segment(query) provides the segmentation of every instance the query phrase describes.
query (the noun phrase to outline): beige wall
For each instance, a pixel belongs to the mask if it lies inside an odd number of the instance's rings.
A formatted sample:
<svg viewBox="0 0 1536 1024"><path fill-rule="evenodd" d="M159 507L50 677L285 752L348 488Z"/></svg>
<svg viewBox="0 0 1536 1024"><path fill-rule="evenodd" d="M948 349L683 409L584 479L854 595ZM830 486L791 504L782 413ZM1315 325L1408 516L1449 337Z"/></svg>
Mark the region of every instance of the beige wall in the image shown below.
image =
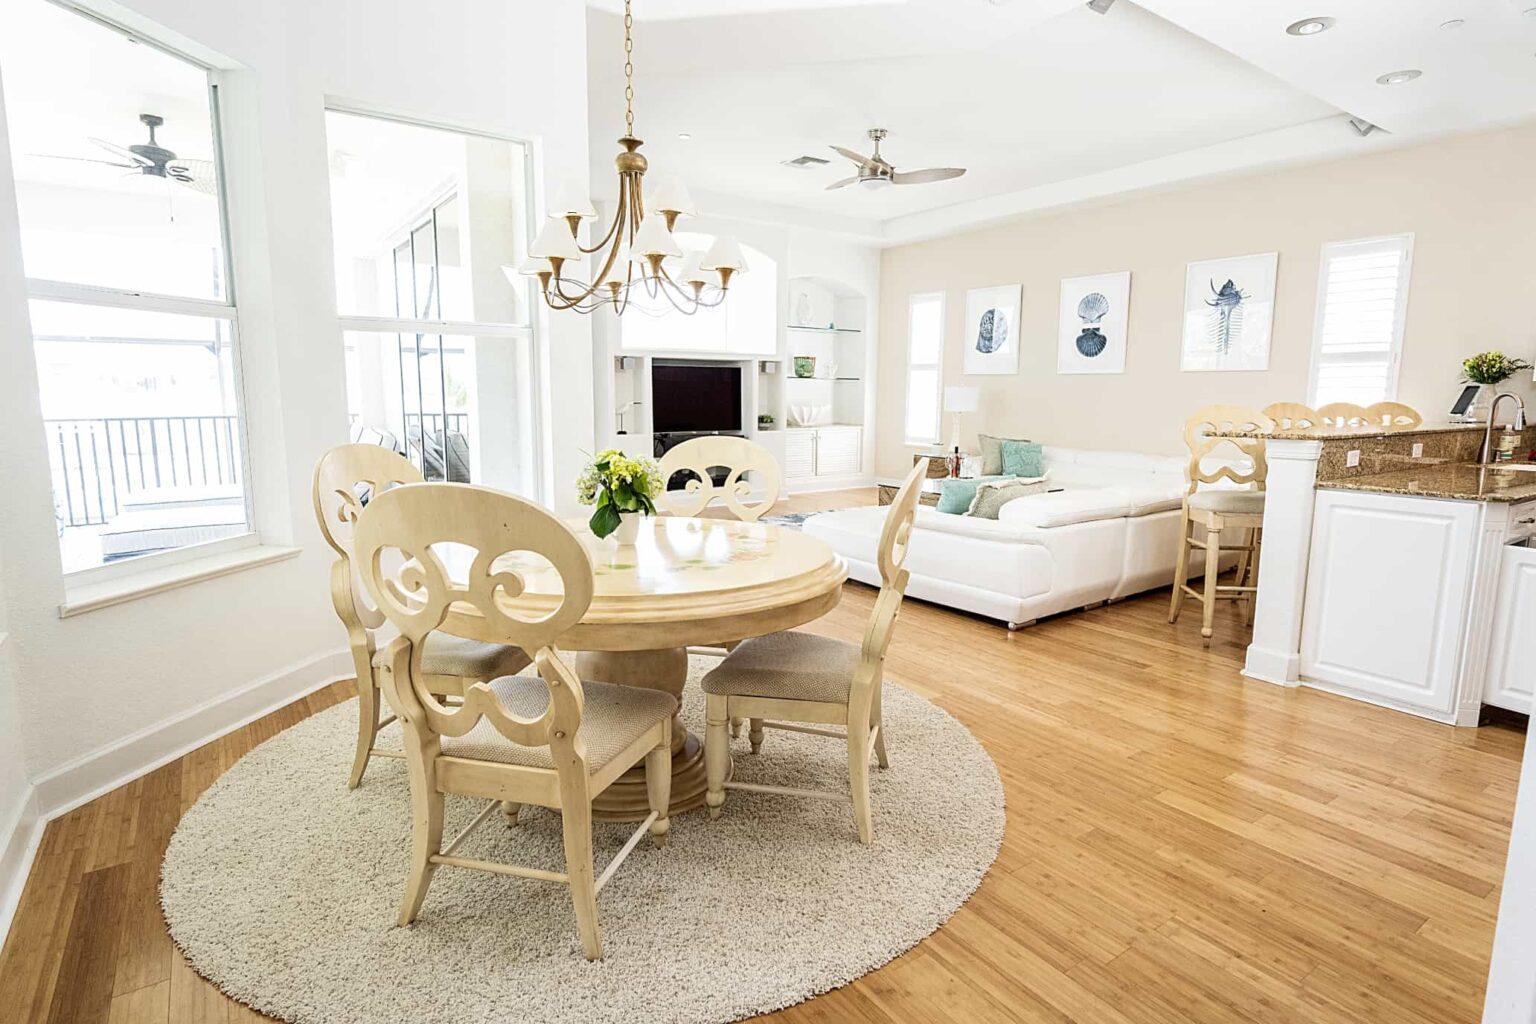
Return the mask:
<svg viewBox="0 0 1536 1024"><path fill-rule="evenodd" d="M967 444L980 429L1081 447L1170 453L1179 451L1181 423L1194 408L1219 401L1261 406L1277 400L1305 401L1321 247L1324 242L1412 232L1415 244L1398 398L1441 420L1455 393L1461 357L1494 347L1530 359L1536 350L1536 125L1347 159L1223 180L1015 221L1005 225L884 251L881 268L881 313L886 324L879 362L877 471L890 476L911 462L902 440L907 300L914 293L943 290L946 294L945 383L980 386L982 412L965 417ZM1280 253L1270 368L1267 372L1183 373L1179 368L1183 287L1187 262L1268 251ZM1057 375L1056 344L1060 279L1123 270L1132 271L1126 371L1119 375ZM960 338L966 289L1015 281L1023 283L1021 368L1016 376L963 376ZM1518 385L1529 401L1535 394L1527 378Z"/></svg>

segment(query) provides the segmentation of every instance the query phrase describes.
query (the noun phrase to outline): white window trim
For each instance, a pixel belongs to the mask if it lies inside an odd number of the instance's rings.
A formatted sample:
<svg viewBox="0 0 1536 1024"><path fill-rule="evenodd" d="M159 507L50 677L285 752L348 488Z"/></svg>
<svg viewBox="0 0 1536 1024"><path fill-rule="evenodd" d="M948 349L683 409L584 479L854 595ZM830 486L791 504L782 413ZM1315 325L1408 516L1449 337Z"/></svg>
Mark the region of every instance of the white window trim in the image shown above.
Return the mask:
<svg viewBox="0 0 1536 1024"><path fill-rule="evenodd" d="M902 394L903 401L902 418L904 445L911 447L931 447L939 444L942 428L943 365L944 361L947 312L947 300L945 292L924 292L910 295L908 300L907 341ZM926 438L914 438L907 434L907 406L911 385L911 372L915 368L936 370L935 382L935 407L938 411L935 417L933 436ZM937 357L934 363L914 364L912 357L912 316L914 307L920 302L928 302L936 299L939 304L939 339Z"/></svg>
<svg viewBox="0 0 1536 1024"><path fill-rule="evenodd" d="M274 552L287 549L262 547L251 484L252 470L243 375L241 322L236 301L235 263L231 235L218 68L203 60L67 0L54 0L63 9L202 71L207 77L211 128L218 196L225 293L222 301L27 277L25 284L28 299L132 310L180 314L228 320L232 333L234 391L237 404L238 446L247 532L222 540L138 556L118 562L61 573L67 601L60 605L60 616L105 606L166 589L177 579L190 582L209 577L208 571L194 569L197 563L234 557L229 553L254 549ZM113 588L122 594L104 602L77 597L101 587ZM128 582L141 575L149 582L140 587ZM242 568L246 558L215 575Z"/></svg>
<svg viewBox="0 0 1536 1024"><path fill-rule="evenodd" d="M1415 240L1413 231L1395 234L1356 239L1344 239L1324 243L1321 247L1315 305L1313 338L1309 363L1307 402L1309 406L1316 407L1323 331L1325 319L1330 250L1342 246L1362 245L1400 240L1405 240L1405 251L1399 274L1399 301L1395 309L1391 352L1384 401L1396 401L1401 368L1403 344L1410 289Z"/></svg>

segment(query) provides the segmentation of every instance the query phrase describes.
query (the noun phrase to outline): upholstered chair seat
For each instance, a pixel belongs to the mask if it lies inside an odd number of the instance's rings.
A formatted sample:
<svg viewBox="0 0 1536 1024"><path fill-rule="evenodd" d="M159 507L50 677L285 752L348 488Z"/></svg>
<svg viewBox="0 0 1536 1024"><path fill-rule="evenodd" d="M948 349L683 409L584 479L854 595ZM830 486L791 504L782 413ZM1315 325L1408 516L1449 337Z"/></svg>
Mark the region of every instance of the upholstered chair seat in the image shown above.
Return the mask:
<svg viewBox="0 0 1536 1024"><path fill-rule="evenodd" d="M577 737L585 748L588 773L596 773L652 729L672 718L678 707L675 699L665 692L639 687L583 681L584 702ZM442 736L441 751L444 755L550 770L556 769L550 746L528 746L515 743L503 736L488 719L483 719L462 737ZM510 714L527 720L545 717L549 703L549 688L542 678L509 676L488 683L501 706Z"/></svg>
<svg viewBox="0 0 1536 1024"><path fill-rule="evenodd" d="M1265 509L1265 493L1261 491L1217 489L1196 491L1187 497L1188 508L1220 513L1237 514L1255 514L1262 515Z"/></svg>
<svg viewBox="0 0 1536 1024"><path fill-rule="evenodd" d="M860 657L859 647L846 642L802 631L785 631L743 641L733 649L721 663L703 678L702 687L706 694L781 698L832 703L848 703L854 672Z"/></svg>
<svg viewBox="0 0 1536 1024"><path fill-rule="evenodd" d="M531 664L526 655L515 646L488 643L441 633L429 634L424 644L422 670L428 675L458 677L473 680L488 680L515 674ZM371 660L375 669L387 667L386 651L380 649Z"/></svg>

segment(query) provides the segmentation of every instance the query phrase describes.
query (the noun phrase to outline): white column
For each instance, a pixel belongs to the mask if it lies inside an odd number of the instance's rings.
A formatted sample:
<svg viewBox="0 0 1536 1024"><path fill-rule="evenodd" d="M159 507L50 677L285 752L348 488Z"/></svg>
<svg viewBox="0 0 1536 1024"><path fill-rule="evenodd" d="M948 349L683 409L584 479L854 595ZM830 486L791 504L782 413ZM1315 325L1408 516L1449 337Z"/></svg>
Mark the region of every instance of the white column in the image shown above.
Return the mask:
<svg viewBox="0 0 1536 1024"><path fill-rule="evenodd" d="M1266 442L1267 475L1265 484L1266 498L1255 622L1243 674L1251 678L1287 686L1298 686L1302 616L1312 535L1317 463L1322 447L1321 441L1272 439Z"/></svg>
<svg viewBox="0 0 1536 1024"><path fill-rule="evenodd" d="M1511 834L1482 1024L1536 1024L1536 730L1528 735Z"/></svg>

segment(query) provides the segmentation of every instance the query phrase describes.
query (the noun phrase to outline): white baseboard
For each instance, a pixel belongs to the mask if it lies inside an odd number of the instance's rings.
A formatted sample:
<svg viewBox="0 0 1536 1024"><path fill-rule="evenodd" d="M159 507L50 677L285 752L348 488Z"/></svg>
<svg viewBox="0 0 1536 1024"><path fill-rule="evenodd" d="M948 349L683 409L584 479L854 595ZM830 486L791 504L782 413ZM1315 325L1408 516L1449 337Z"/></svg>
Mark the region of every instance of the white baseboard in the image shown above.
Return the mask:
<svg viewBox="0 0 1536 1024"><path fill-rule="evenodd" d="M354 676L350 655L344 648L311 658L255 681L244 688L190 708L173 717L129 735L53 769L34 782L39 813L46 820L51 820L261 717L342 678Z"/></svg>
<svg viewBox="0 0 1536 1024"><path fill-rule="evenodd" d="M41 840L46 822L39 814L35 787L29 785L13 818L0 833L0 943L8 932L19 902L32 863Z"/></svg>

